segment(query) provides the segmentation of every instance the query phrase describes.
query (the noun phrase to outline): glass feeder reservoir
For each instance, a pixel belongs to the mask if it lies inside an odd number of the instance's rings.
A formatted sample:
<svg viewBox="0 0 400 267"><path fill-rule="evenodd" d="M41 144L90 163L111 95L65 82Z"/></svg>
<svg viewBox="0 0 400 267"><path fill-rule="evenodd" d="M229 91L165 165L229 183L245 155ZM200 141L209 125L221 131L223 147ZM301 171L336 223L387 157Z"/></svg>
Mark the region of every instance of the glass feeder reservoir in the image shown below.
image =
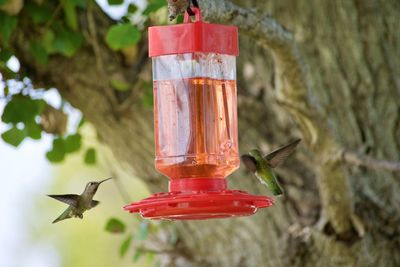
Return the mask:
<svg viewBox="0 0 400 267"><path fill-rule="evenodd" d="M186 12L183 24L168 26L149 27L149 54L153 62L155 148L156 152L155 166L158 171L170 179L168 193L157 193L144 200L130 204L124 208L131 212L139 212L144 218L161 219L201 219L251 215L261 208L273 205L273 199L263 196L255 196L239 190L228 190L225 178L236 170L240 164L238 144L236 73L236 57L238 53L238 36L237 27L206 23L201 20L200 9L194 8L195 21L191 22Z"/></svg>

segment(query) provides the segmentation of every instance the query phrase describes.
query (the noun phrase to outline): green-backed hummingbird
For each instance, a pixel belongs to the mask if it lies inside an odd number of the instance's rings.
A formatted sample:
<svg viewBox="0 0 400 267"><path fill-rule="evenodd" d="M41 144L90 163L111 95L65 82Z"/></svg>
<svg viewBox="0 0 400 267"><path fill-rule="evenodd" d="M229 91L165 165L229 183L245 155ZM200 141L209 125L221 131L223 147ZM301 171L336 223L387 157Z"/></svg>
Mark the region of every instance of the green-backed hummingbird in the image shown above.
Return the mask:
<svg viewBox="0 0 400 267"><path fill-rule="evenodd" d="M272 169L276 167L282 163L289 155L293 153L296 147L301 140L302 139L297 139L283 146L264 156L263 156L259 150L255 149L252 150L247 154L241 156L241 160L247 168L249 170L254 173L261 183L265 184L269 189L275 196L281 195L283 192Z"/></svg>
<svg viewBox="0 0 400 267"><path fill-rule="evenodd" d="M94 181L87 183L85 189L81 195L74 194L54 195L48 195L48 196L65 203L70 206L57 218L52 222L54 223L58 222L62 220L74 217L79 217L81 220L83 217L83 213L88 210L98 205L100 201L93 200L93 197L97 191L100 184L113 178L108 178L98 182Z"/></svg>

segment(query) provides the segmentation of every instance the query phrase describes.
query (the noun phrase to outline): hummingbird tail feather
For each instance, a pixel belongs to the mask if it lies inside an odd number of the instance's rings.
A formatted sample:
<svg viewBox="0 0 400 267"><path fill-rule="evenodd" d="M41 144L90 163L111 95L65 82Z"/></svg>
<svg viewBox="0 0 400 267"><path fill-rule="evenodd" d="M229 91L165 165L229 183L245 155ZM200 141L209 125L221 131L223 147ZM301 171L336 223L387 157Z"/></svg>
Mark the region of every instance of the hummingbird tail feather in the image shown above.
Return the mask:
<svg viewBox="0 0 400 267"><path fill-rule="evenodd" d="M276 178L273 179L268 182L268 187L273 194L275 196L279 196L283 194L283 190L282 187L281 187L276 179Z"/></svg>
<svg viewBox="0 0 400 267"><path fill-rule="evenodd" d="M63 213L52 222L53 224L63 220L66 219L70 218L72 217L70 213L71 209L70 211L70 208L67 208Z"/></svg>
<svg viewBox="0 0 400 267"><path fill-rule="evenodd" d="M64 217L60 216L57 218L52 222L53 224L63 220L65 219L72 218L70 216L68 217Z"/></svg>
<svg viewBox="0 0 400 267"><path fill-rule="evenodd" d="M274 188L271 189L272 192L274 196L279 196L283 194L283 191L281 187L277 184Z"/></svg>

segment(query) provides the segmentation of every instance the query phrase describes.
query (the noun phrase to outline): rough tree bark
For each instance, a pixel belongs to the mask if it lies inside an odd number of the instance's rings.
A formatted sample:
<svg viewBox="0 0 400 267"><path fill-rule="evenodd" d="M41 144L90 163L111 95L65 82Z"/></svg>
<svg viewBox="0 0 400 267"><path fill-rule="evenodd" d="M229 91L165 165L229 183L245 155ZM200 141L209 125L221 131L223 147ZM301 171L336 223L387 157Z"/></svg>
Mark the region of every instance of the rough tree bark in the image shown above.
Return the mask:
<svg viewBox="0 0 400 267"><path fill-rule="evenodd" d="M400 175L394 172L377 170L346 164L340 161L344 148L379 159L400 160L400 35L399 26L400 5L397 0L363 1L278 0L264 1L219 1L199 0L205 18L211 21L235 24L240 27L240 56L238 60L239 123L240 147L242 152L256 146L266 151L296 136L306 139L295 155L278 171L286 193L274 207L261 211L253 217L209 221L177 222L179 237L177 252L173 254L170 266L400 266ZM146 57L146 44L142 42L135 64L125 63L123 55L112 52L104 43L104 34L111 21L97 8L93 6L81 18L81 25L87 32L88 44L71 58L52 56L46 69L34 64L25 40L33 28L22 20L18 33L13 37L18 58L37 84L49 87L56 87L65 98L82 111L86 118L95 126L102 141L109 146L120 160L128 162L134 174L147 182L152 191L166 190L166 179L155 172L153 165L154 156L152 111L142 106L132 96L140 89L135 83L139 78L151 81L149 61ZM266 190L242 170L229 178L231 188L241 188L254 193L265 194ZM115 93L109 85L114 74L133 84L132 93Z"/></svg>

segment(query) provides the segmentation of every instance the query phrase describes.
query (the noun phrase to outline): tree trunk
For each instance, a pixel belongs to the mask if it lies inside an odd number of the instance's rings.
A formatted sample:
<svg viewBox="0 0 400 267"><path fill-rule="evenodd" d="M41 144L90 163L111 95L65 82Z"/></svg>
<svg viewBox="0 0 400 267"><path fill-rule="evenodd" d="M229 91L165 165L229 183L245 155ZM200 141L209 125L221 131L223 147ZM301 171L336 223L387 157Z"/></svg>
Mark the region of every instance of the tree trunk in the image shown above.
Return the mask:
<svg viewBox="0 0 400 267"><path fill-rule="evenodd" d="M276 205L250 217L202 221L176 222L179 238L177 253L170 257L173 266L400 266L400 201L399 174L346 165L334 158L337 149L345 148L381 159L398 160L400 156L400 3L396 0L373 0L334 1L306 0L234 1L240 8L224 1L199 0L206 19L220 23L238 24L240 30L240 55L238 59L238 84L239 140L242 153L256 146L266 152L294 137L302 137L306 140L278 172L286 196L276 199ZM126 93L115 93L110 86L110 78L117 74L133 84L139 78L151 81L150 60L146 59L146 43L140 44L140 52L133 66L124 62L123 56L108 49L103 40L106 29L112 23L97 9L93 9L96 30L95 34L88 28L91 44L84 47L72 58L53 56L46 68L34 65L29 53L24 33L32 27L20 22L20 30L14 40L19 58L37 84L56 87L69 102L82 111L86 118L95 126L102 141L110 147L118 159L128 162L134 174L147 182L152 191L166 190L167 180L154 171L153 112L136 101L120 103L133 98ZM255 194L267 194L266 189L248 173L240 170L229 178L230 188L247 190ZM293 34L291 44L295 50L284 50L282 44L274 41L274 32L262 31L269 18L264 14L269 14L286 28L277 31L277 41L284 34ZM246 24L254 14L253 8L257 8L257 19ZM85 14L82 25L91 25ZM290 51L299 57L290 60ZM299 68L293 67L297 61Z"/></svg>

